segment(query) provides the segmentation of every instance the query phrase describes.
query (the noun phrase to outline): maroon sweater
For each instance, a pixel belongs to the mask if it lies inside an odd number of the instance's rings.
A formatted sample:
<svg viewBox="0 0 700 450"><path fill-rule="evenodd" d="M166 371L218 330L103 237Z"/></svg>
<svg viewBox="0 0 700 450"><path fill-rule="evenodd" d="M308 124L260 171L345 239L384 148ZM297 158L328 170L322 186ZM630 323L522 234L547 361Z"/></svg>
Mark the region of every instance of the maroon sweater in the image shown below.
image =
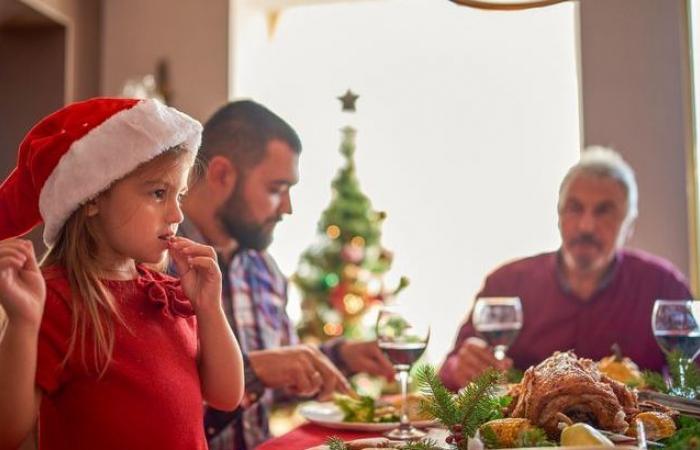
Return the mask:
<svg viewBox="0 0 700 450"><path fill-rule="evenodd" d="M518 337L507 353L517 368L525 369L542 361L555 351L574 350L578 356L597 360L611 353L611 346L618 342L624 355L629 357L644 369L661 370L665 362L664 356L655 341L651 327L652 310L655 299L688 299L693 298L683 275L669 262L641 251L621 250L617 255L608 275L597 292L586 302L567 290L560 274L557 252L546 253L523 259L502 266L488 276L478 297L516 296L521 298L523 310L523 326ZM443 380L453 389L450 375L454 362L450 357L457 351L464 340L476 334L470 316L461 328L455 344L440 372Z"/></svg>

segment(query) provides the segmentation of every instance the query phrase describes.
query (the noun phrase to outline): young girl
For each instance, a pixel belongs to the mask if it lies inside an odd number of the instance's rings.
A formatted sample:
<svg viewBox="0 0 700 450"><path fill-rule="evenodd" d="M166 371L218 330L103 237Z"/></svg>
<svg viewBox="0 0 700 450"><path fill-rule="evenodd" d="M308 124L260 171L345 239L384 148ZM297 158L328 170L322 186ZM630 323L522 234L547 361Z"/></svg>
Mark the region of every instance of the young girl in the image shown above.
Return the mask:
<svg viewBox="0 0 700 450"><path fill-rule="evenodd" d="M183 217L179 204L201 139L201 124L176 110L152 100L94 99L70 105L44 119L31 130L20 146L18 164L0 189L0 302L8 318L0 343L0 449L15 449L31 429L39 416L39 449L184 449L206 449L202 409L203 400L217 409L232 410L240 403L243 390L242 356L220 306L221 278L213 248L174 236ZM44 239L49 248L40 270L30 241L12 238L23 234L42 220L44 224ZM150 268L165 262L166 254L172 258L182 279L176 280Z"/></svg>

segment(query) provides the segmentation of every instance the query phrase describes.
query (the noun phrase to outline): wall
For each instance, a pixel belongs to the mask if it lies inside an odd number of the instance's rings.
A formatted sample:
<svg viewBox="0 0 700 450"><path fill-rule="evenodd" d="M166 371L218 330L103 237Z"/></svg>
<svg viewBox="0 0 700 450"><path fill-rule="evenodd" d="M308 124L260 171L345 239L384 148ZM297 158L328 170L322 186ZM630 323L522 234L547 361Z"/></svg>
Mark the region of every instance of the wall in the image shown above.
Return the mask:
<svg viewBox="0 0 700 450"><path fill-rule="evenodd" d="M689 225L687 157L691 143L691 119L689 105L687 14L685 0L587 0L580 3L581 82L583 121L583 138L585 145L610 145L619 150L635 169L640 189L640 215L631 246L645 249L668 258L692 278L690 250L692 246Z"/></svg>
<svg viewBox="0 0 700 450"><path fill-rule="evenodd" d="M100 91L99 65L101 32L100 27L101 1L95 0L20 0L21 2L43 14L64 25L67 29L65 102L80 100L99 95Z"/></svg>
<svg viewBox="0 0 700 450"><path fill-rule="evenodd" d="M59 108L66 102L91 97L99 94L98 60L99 56L99 1L83 0L12 0L4 4L0 16L0 61L11 61L0 72L0 84L3 100L0 108L0 180L4 178L15 165L17 145L32 125L42 117Z"/></svg>
<svg viewBox="0 0 700 450"><path fill-rule="evenodd" d="M99 95L98 59L99 55L99 18L100 2L92 0L7 0L0 9L0 60L9 61L0 72L0 86L2 90L2 102L0 106L0 180L5 178L16 164L16 154L20 141L33 124L49 113L59 108L66 102ZM38 254L43 253L40 226L27 236L34 241Z"/></svg>
<svg viewBox="0 0 700 450"><path fill-rule="evenodd" d="M227 101L229 92L228 85L229 49L228 35L229 13L228 0L212 0L205 2L194 0L183 0L176 3L166 0L103 0L102 88L106 95L119 95L126 79L139 78L154 71L159 59L168 60L172 88L174 93L172 104L199 119L204 120L210 116L218 106Z"/></svg>
<svg viewBox="0 0 700 450"><path fill-rule="evenodd" d="M0 149L0 180L4 179L16 164L18 146L22 138L37 119L62 106L64 99L64 56L65 28L56 24L27 28L0 28L0 60L13 62L4 66L0 73L0 85L3 93L0 105Z"/></svg>

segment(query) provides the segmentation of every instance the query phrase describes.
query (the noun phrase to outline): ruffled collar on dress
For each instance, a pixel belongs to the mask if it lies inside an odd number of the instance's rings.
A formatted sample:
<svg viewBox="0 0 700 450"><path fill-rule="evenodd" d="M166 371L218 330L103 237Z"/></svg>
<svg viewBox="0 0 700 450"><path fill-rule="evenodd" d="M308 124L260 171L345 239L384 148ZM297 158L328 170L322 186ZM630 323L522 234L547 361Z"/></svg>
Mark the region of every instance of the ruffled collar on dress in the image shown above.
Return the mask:
<svg viewBox="0 0 700 450"><path fill-rule="evenodd" d="M175 279L167 276L155 273L147 269L139 268L140 276L136 279L136 283L139 288L143 289L148 299L156 305L162 308L163 314L177 316L186 318L194 315L194 311L190 301L184 293L181 287L179 279Z"/></svg>
<svg viewBox="0 0 700 450"><path fill-rule="evenodd" d="M138 291L143 292L147 300L157 307L162 309L162 313L167 316L187 318L193 316L195 313L190 301L181 288L180 280L152 270L144 266L139 264L137 268L139 274L137 278L125 282L129 283L133 283ZM110 280L101 280L107 284L118 285L124 281Z"/></svg>

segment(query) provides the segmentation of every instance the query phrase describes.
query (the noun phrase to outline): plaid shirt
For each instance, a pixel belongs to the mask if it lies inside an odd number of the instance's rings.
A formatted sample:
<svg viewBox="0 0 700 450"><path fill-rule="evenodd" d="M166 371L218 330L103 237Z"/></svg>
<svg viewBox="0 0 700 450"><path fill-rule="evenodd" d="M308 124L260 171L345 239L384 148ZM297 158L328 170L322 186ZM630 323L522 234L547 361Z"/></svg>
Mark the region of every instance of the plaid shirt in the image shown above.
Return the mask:
<svg viewBox="0 0 700 450"><path fill-rule="evenodd" d="M241 348L242 353L247 355L251 351L268 349L296 344L298 339L286 311L287 294L287 282L272 259L265 253L252 250L242 250L235 253L229 262L221 261L221 269L224 276L224 288L222 292L224 310ZM269 437L268 418L269 410L274 400L274 390L264 388L246 360L246 391L245 408L242 413L242 420L235 420L224 433L210 441L210 449L254 448ZM230 438L238 433L244 439L231 447L237 441Z"/></svg>
<svg viewBox="0 0 700 450"><path fill-rule="evenodd" d="M274 390L265 388L252 369L246 354L254 351L298 344L298 337L286 312L287 296L287 281L272 258L265 252L241 249L226 260L219 255L219 263L223 276L222 300L224 311L237 339L243 354L245 369L245 397L242 407L230 414L207 407L205 415L205 429L211 450L253 449L269 437L268 417L270 408L276 396ZM180 227L179 234L199 242L207 242L193 225L186 218ZM342 340L335 340L321 347L322 351L343 370L338 352Z"/></svg>

